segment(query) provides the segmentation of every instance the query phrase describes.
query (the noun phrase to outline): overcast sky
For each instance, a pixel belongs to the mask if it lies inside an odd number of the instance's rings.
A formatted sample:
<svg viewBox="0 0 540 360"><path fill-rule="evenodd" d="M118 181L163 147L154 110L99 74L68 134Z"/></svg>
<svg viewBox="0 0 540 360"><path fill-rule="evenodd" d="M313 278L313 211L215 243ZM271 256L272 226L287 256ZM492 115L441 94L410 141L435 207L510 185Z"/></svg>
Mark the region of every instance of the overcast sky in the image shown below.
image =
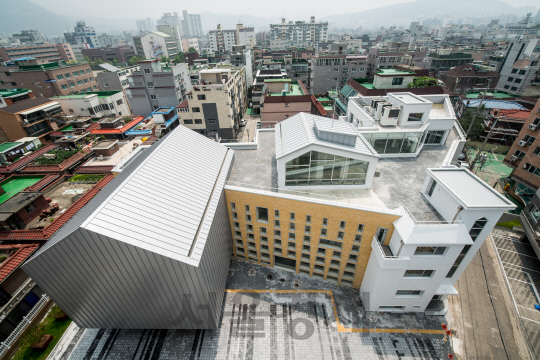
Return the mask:
<svg viewBox="0 0 540 360"><path fill-rule="evenodd" d="M149 17L157 19L165 12L180 12L185 9L190 13L199 13L205 11L228 14L243 14L269 18L284 16L295 19L299 16L306 18L312 15L319 17L350 12L356 12L398 3L410 2L411 0L308 0L276 0L265 2L258 0L206 0L183 2L172 0L95 0L87 1L61 0L30 0L51 11L61 15L74 16L117 18L138 18ZM525 6L539 7L539 0L502 0L514 7Z"/></svg>

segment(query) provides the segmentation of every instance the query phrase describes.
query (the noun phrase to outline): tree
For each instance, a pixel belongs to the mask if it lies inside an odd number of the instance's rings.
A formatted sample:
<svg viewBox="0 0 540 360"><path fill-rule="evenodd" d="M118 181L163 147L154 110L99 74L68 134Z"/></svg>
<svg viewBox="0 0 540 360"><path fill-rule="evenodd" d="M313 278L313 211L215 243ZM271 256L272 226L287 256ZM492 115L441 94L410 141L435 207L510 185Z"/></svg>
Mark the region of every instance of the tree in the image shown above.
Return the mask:
<svg viewBox="0 0 540 360"><path fill-rule="evenodd" d="M478 141L481 139L481 136L484 131L482 124L483 120L480 112L476 117L470 132L467 140ZM466 132L469 127L473 118L475 112L477 111L481 112L483 110L482 107L479 109L475 109L474 111L469 109L460 117L459 121L462 127Z"/></svg>
<svg viewBox="0 0 540 360"><path fill-rule="evenodd" d="M174 60L175 63L183 63L185 60L184 53L181 51L179 51L176 56Z"/></svg>
<svg viewBox="0 0 540 360"><path fill-rule="evenodd" d="M169 57L163 57L159 60L162 62L169 62L169 60L170 62Z"/></svg>
<svg viewBox="0 0 540 360"><path fill-rule="evenodd" d="M412 83L407 86L410 88L422 88L430 86L438 86L438 80L430 77L425 76L423 77L416 77L414 78Z"/></svg>
<svg viewBox="0 0 540 360"><path fill-rule="evenodd" d="M194 47L190 47L188 50L188 53L193 53L197 52L195 48Z"/></svg>
<svg viewBox="0 0 540 360"><path fill-rule="evenodd" d="M129 59L128 64L131 66L137 65L137 62L142 60L142 58L138 56L134 56Z"/></svg>

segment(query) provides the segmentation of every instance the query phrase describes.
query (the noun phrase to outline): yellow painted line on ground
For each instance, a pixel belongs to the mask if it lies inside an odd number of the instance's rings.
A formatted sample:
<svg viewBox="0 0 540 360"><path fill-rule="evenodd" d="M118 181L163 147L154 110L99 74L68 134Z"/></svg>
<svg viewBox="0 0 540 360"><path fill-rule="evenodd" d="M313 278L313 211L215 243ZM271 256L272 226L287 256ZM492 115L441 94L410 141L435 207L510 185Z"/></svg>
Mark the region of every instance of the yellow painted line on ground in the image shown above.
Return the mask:
<svg viewBox="0 0 540 360"><path fill-rule="evenodd" d="M340 323L336 305L335 304L333 293L331 290L257 290L229 289L225 289L225 292L234 293L242 292L243 293L282 293L286 294L297 293L322 293L326 294L330 297L337 326L338 332L365 333L412 333L435 334L445 334L445 330L419 329L395 329L373 328L346 328Z"/></svg>

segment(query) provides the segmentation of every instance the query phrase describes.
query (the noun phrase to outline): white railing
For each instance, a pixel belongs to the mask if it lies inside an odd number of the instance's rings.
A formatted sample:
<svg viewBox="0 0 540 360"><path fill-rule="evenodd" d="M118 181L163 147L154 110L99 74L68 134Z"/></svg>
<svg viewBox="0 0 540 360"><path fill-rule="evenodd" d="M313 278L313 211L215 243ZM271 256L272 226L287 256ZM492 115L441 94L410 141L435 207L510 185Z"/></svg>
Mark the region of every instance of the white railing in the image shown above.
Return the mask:
<svg viewBox="0 0 540 360"><path fill-rule="evenodd" d="M456 224L454 225L464 224L463 220L454 221L454 222L442 220L443 221L425 221L417 220L412 213L407 207L403 207L408 214L415 225L449 225Z"/></svg>
<svg viewBox="0 0 540 360"><path fill-rule="evenodd" d="M382 254L385 259L398 259L401 257L397 256L391 256L386 254L384 250L383 246L378 240L376 236L374 236L373 239L373 241L377 243L380 250Z"/></svg>
<svg viewBox="0 0 540 360"><path fill-rule="evenodd" d="M37 314L49 300L49 298L47 295L43 295L43 296L36 304L29 313L25 316L23 318L19 324L6 339L4 342L0 343L0 357L4 355L5 353L13 344L25 330L32 321Z"/></svg>

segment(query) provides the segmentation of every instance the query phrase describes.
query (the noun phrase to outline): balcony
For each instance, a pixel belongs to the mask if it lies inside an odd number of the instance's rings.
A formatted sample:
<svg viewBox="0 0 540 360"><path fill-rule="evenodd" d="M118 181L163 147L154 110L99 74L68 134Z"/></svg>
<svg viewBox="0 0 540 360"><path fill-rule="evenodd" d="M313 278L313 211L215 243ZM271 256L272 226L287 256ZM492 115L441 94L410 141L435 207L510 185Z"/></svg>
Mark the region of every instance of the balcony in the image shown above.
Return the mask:
<svg viewBox="0 0 540 360"><path fill-rule="evenodd" d="M46 134L53 131L51 128L44 128L37 131L33 132L28 131L31 129L27 129L26 132L28 137L38 137Z"/></svg>

